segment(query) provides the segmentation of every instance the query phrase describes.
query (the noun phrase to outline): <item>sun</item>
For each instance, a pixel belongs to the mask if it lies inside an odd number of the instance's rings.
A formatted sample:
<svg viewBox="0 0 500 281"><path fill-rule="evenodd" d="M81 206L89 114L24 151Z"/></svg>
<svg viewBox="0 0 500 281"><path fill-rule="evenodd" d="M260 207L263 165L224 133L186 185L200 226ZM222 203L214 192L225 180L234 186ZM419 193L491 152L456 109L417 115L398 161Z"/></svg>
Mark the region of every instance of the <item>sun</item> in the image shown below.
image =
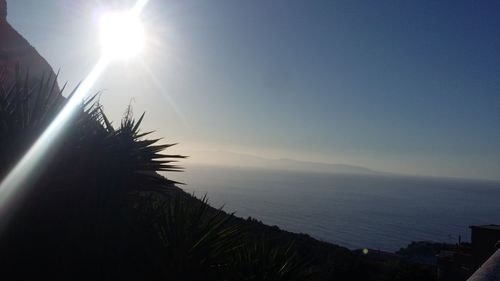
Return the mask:
<svg viewBox="0 0 500 281"><path fill-rule="evenodd" d="M100 24L100 35L102 52L104 57L111 59L129 59L139 54L143 50L145 42L145 36L143 27L138 15L132 12L116 12L103 15Z"/></svg>

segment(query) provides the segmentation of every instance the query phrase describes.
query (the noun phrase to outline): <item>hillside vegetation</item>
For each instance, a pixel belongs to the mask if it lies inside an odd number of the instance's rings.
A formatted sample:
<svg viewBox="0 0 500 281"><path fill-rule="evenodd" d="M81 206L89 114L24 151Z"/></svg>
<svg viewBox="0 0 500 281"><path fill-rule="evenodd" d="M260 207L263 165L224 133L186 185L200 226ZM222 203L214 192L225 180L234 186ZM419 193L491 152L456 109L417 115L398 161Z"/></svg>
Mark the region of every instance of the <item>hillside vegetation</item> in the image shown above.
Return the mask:
<svg viewBox="0 0 500 281"><path fill-rule="evenodd" d="M401 261L374 261L345 248L316 240L304 234L294 234L261 223L251 218L241 219L208 205L206 199L198 199L184 192L172 181L157 173L182 171L176 162L185 156L164 154L172 144L160 144L160 139L148 139L149 133L139 131L144 115L135 120L131 107L127 109L120 124L116 127L108 120L95 96L83 103L65 125L64 133L52 144L53 148L41 162L36 171L26 175L29 183L17 189L27 191L4 231L0 235L0 271L5 280L434 280L434 275L431 269ZM31 86L28 79L18 79L13 85L0 85L0 177L4 177L48 125L68 100L50 98L56 82L53 76Z"/></svg>

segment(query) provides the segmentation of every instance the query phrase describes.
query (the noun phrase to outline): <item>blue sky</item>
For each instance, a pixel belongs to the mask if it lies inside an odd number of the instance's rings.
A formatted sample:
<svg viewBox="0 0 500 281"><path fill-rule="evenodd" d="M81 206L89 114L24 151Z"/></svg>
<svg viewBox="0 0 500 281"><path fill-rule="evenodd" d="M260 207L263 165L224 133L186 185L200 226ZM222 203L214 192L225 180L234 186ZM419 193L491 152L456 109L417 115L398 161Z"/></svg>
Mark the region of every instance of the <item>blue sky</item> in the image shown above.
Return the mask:
<svg viewBox="0 0 500 281"><path fill-rule="evenodd" d="M141 58L113 64L99 81L96 90L103 89L102 101L107 112L117 121L131 99L136 113L147 111L145 129L153 129L168 141L182 143L177 149L196 158L196 152L203 150L227 150L274 158L282 157L321 162L356 164L379 170L408 174L491 179L500 179L500 11L500 2L494 0L468 1L179 1L151 0L143 13L149 43ZM103 11L132 5L133 1L33 0L9 1L9 21L43 54L55 69L61 68L61 81L74 85L85 76L99 56L97 19Z"/></svg>

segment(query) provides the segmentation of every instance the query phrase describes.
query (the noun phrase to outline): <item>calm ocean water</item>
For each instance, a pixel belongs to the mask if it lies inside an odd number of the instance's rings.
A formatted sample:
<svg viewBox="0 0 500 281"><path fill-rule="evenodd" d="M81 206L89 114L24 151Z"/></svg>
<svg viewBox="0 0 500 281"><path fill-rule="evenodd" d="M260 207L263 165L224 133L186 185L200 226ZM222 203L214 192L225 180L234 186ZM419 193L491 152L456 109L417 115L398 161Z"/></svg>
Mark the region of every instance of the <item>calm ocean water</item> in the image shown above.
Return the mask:
<svg viewBox="0 0 500 281"><path fill-rule="evenodd" d="M430 178L387 176L370 176L308 173L262 170L247 168L238 168L190 166L185 173L170 175L175 179L188 184L182 188L200 197L207 194L211 204L217 207L224 205L225 210L245 218L250 216L260 220L267 224L276 225L289 231L306 233L318 239L338 244L352 249L367 248L394 251L416 240L425 240L456 243L460 234L464 242L470 239L469 225L500 223L500 183L462 180L449 180Z"/></svg>

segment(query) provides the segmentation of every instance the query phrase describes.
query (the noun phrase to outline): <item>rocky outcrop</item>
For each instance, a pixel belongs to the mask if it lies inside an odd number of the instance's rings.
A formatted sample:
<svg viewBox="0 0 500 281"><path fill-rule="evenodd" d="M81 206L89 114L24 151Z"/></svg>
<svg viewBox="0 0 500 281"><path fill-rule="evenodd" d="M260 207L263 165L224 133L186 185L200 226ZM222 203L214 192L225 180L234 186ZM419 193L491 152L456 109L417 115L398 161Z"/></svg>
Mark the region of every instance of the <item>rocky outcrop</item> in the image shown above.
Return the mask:
<svg viewBox="0 0 500 281"><path fill-rule="evenodd" d="M49 64L26 39L21 36L7 21L7 5L6 0L0 0L0 82L5 88L13 84L18 75L24 76L29 73L30 84L34 86L41 80L43 76L46 78L50 76L55 80L55 74L52 68ZM61 97L58 85L54 90L54 97Z"/></svg>
<svg viewBox="0 0 500 281"><path fill-rule="evenodd" d="M0 20L5 20L7 15L7 5L5 0L0 0Z"/></svg>

